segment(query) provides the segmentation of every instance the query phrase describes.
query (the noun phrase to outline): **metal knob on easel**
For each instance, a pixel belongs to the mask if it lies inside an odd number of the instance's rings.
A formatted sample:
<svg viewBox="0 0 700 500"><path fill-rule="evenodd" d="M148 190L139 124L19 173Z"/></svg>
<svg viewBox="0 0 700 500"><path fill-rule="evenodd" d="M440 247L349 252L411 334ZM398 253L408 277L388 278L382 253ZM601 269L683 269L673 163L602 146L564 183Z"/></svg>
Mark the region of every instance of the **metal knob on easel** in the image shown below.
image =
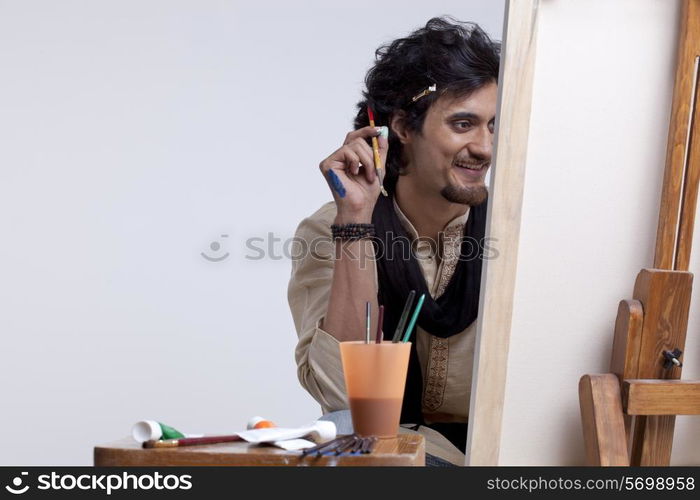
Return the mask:
<svg viewBox="0 0 700 500"><path fill-rule="evenodd" d="M679 359L683 352L677 348L672 351L664 350L662 353L665 359L664 365L663 365L665 369L670 369L674 365L679 368L683 366L683 364Z"/></svg>

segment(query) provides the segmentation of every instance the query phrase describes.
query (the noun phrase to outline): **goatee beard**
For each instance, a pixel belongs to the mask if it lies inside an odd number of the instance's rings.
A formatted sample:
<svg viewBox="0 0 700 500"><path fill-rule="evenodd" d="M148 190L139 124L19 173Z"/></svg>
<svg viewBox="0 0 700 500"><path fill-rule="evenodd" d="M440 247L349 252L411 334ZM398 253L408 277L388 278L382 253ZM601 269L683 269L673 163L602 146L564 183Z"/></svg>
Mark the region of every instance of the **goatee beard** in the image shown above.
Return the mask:
<svg viewBox="0 0 700 500"><path fill-rule="evenodd" d="M447 200L451 202L473 206L479 205L485 201L488 195L488 191L485 185L470 187L457 186L450 184L441 190L441 195Z"/></svg>

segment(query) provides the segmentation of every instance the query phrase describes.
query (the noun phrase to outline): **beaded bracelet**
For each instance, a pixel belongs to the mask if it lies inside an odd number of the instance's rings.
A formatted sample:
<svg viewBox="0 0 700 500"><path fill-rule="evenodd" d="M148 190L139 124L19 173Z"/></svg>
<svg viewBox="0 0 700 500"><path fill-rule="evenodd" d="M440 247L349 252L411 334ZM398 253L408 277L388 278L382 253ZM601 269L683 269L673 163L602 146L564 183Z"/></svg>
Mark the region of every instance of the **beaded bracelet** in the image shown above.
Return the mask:
<svg viewBox="0 0 700 500"><path fill-rule="evenodd" d="M333 239L350 240L356 240L364 238L370 238L375 236L375 229L374 224L362 223L350 223L341 225L335 224L331 225L332 235Z"/></svg>

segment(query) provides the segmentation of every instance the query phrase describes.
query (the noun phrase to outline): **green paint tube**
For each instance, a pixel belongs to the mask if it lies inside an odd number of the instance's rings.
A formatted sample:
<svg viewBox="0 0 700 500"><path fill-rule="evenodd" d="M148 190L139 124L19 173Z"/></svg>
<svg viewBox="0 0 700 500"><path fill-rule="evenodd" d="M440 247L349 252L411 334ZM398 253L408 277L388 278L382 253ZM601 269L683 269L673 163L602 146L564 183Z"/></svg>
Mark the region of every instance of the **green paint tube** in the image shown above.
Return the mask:
<svg viewBox="0 0 700 500"><path fill-rule="evenodd" d="M183 433L167 425L151 420L145 420L136 423L132 429L132 435L135 440L139 442L143 442L148 440L175 439L186 437Z"/></svg>
<svg viewBox="0 0 700 500"><path fill-rule="evenodd" d="M162 432L162 439L177 439L186 437L181 432L171 427L160 422L158 422Z"/></svg>

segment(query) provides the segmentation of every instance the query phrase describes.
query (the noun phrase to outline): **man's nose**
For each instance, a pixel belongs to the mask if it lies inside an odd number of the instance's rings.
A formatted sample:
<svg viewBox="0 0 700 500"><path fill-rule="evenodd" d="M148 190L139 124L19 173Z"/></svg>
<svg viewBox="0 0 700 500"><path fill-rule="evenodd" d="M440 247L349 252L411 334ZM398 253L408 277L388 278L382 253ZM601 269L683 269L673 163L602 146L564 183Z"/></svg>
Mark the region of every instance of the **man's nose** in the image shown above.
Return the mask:
<svg viewBox="0 0 700 500"><path fill-rule="evenodd" d="M492 156L493 140L493 136L487 127L480 127L467 146L470 154L474 157L484 161L490 161Z"/></svg>

